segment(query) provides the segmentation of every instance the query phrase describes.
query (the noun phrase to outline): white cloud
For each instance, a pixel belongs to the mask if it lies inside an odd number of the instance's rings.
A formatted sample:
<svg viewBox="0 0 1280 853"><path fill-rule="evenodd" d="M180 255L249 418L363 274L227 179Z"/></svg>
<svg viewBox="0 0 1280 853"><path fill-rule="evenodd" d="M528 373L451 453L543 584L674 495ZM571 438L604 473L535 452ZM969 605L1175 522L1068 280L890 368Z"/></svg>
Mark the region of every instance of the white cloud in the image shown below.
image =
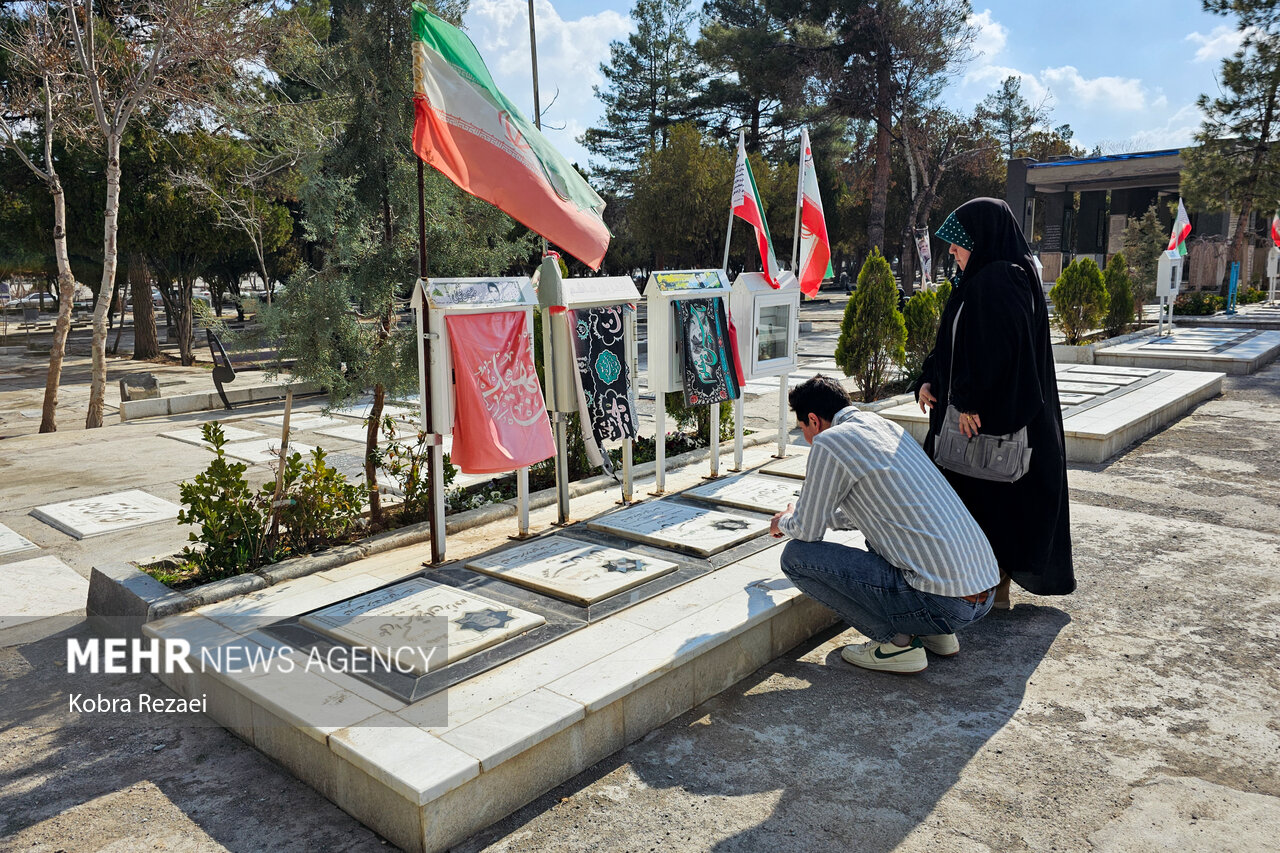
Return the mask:
<svg viewBox="0 0 1280 853"><path fill-rule="evenodd" d="M1240 48L1245 33L1227 25L1219 25L1207 34L1196 32L1186 35L1185 40L1199 45L1194 56L1195 62L1214 62L1231 55Z"/></svg>
<svg viewBox="0 0 1280 853"><path fill-rule="evenodd" d="M971 14L967 20L968 24L976 30L975 39L971 47L981 63L984 58L988 61L1002 52L1007 42L1008 31L1005 26L994 20L991 10L985 8L982 12Z"/></svg>
<svg viewBox="0 0 1280 853"><path fill-rule="evenodd" d="M1091 108L1104 108L1123 111L1142 110L1147 107L1146 93L1139 79L1108 76L1085 78L1073 65L1042 70L1040 77L1041 83L1054 93L1055 99L1061 103Z"/></svg>
<svg viewBox="0 0 1280 853"><path fill-rule="evenodd" d="M540 100L547 137L571 160L586 164L586 153L574 139L597 121L602 109L592 90L604 81L598 67L609 58L609 42L625 39L633 27L629 17L614 11L604 11L570 21L562 19L550 0L535 0ZM479 50L500 89L532 119L533 107L532 69L529 46L528 3L524 0L473 0L463 18L466 31Z"/></svg>

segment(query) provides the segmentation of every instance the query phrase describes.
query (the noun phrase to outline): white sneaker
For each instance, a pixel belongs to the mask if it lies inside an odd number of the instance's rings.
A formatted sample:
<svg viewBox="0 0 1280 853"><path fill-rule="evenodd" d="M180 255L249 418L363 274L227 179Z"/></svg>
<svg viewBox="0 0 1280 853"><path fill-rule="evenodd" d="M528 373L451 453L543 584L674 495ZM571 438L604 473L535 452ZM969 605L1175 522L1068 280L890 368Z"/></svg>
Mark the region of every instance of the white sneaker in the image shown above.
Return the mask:
<svg viewBox="0 0 1280 853"><path fill-rule="evenodd" d="M871 641L863 644L849 645L842 649L841 656L846 662L865 669L883 671L901 674L917 673L927 668L928 663L924 645L919 638L912 638L910 645L903 647L896 646L892 642L882 643Z"/></svg>
<svg viewBox="0 0 1280 853"><path fill-rule="evenodd" d="M929 652L942 657L950 657L958 654L960 647L956 635L953 633L940 635L922 635L918 637L925 649Z"/></svg>

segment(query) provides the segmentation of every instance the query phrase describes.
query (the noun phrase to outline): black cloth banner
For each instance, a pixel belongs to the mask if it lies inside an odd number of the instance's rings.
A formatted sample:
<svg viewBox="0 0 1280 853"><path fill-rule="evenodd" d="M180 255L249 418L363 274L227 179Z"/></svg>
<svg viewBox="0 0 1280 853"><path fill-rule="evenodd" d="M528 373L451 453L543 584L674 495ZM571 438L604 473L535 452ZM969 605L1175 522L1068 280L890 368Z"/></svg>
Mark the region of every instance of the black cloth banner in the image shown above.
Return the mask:
<svg viewBox="0 0 1280 853"><path fill-rule="evenodd" d="M681 356L685 405L709 405L736 399L740 394L740 381L734 369L734 361L729 341L727 320L723 300L718 298L692 300L678 300L674 303L681 330Z"/></svg>
<svg viewBox="0 0 1280 853"><path fill-rule="evenodd" d="M612 474L612 468L601 446L606 441L618 441L635 438L638 431L634 393L625 347L626 311L633 310L623 305L597 308L570 310L568 315L576 362L579 409L583 435L590 461Z"/></svg>

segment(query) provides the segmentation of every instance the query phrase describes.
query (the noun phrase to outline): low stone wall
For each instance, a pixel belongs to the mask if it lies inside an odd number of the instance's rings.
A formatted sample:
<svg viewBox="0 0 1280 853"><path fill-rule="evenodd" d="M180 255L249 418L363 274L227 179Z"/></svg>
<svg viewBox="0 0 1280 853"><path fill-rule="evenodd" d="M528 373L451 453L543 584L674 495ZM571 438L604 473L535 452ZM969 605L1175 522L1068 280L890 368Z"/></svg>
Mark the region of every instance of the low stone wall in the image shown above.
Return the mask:
<svg viewBox="0 0 1280 853"><path fill-rule="evenodd" d="M1137 339L1156 335L1159 327L1154 325L1135 332L1084 345L1075 346L1066 344L1053 344L1053 351L1054 362L1061 364L1095 364L1095 353L1101 349L1130 342Z"/></svg>

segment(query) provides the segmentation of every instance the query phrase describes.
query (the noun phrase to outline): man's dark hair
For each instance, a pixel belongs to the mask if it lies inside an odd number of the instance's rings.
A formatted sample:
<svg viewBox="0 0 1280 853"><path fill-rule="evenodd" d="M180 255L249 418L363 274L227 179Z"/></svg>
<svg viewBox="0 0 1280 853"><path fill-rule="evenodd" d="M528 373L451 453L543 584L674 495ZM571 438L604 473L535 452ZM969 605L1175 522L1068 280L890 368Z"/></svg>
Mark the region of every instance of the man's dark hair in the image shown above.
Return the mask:
<svg viewBox="0 0 1280 853"><path fill-rule="evenodd" d="M836 380L821 374L812 377L789 391L788 399L789 404L801 424L805 423L810 413L816 414L819 418L828 421L832 420L839 411L851 405L851 400L847 392Z"/></svg>

